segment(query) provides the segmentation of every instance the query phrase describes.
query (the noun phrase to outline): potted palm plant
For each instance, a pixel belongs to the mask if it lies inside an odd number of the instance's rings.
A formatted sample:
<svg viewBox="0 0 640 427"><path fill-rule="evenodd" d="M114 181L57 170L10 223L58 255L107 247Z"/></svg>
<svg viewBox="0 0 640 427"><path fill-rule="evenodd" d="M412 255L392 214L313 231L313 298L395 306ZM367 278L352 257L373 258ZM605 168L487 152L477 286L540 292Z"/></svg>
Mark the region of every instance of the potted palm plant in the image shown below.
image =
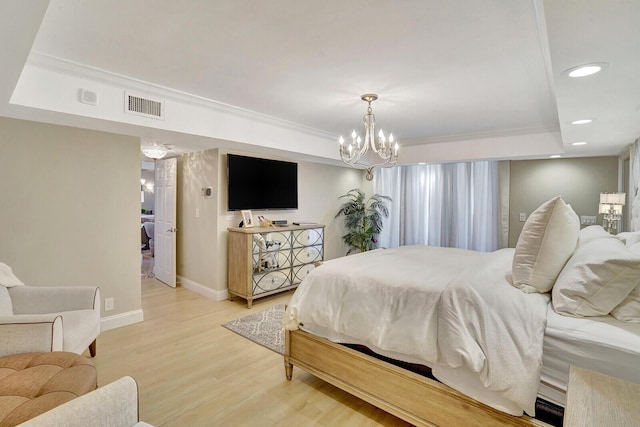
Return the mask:
<svg viewBox="0 0 640 427"><path fill-rule="evenodd" d="M344 223L347 233L342 236L344 241L349 247L347 255L354 251L364 252L376 248L376 237L381 231L383 226L382 219L383 217L387 218L389 214L387 203L392 198L376 194L365 200L365 193L358 189L353 189L339 197L347 199L341 206L335 217L344 216Z"/></svg>

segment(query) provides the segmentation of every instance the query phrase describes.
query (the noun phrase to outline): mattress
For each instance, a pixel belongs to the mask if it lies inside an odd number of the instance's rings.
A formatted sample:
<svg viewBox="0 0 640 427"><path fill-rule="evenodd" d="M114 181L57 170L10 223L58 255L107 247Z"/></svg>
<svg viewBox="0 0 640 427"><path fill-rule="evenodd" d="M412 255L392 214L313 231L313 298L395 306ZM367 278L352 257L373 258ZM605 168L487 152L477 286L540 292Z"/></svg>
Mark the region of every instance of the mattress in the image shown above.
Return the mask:
<svg viewBox="0 0 640 427"><path fill-rule="evenodd" d="M640 323L621 322L610 316L574 318L557 314L549 303L547 314L547 322L543 344L543 362L539 395L546 400L562 406L566 404L566 393L569 375L569 366L573 365L640 384Z"/></svg>
<svg viewBox="0 0 640 427"><path fill-rule="evenodd" d="M610 316L583 318L573 318L557 314L549 303L547 310L547 323L543 345L543 365L541 375L541 382L538 395L542 400L565 407L570 364L640 384L640 323L621 322ZM432 366L434 377L472 397L481 397L486 404L508 412L512 409L507 401L482 387L474 376L461 369L449 369L444 367ZM334 342L354 344L365 346L366 343L313 324L307 323L301 329ZM374 353L400 361L416 364L425 364L421 359L385 350L367 345Z"/></svg>

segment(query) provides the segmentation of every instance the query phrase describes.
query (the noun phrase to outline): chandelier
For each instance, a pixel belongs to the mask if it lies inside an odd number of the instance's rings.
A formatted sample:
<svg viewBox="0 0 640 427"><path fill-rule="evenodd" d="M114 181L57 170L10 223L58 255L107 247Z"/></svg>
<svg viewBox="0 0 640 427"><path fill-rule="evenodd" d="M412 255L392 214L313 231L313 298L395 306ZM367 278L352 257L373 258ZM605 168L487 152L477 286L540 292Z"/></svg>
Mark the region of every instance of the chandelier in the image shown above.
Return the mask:
<svg viewBox="0 0 640 427"><path fill-rule="evenodd" d="M154 142L149 145L143 145L141 148L142 153L147 157L151 159L160 159L166 156L168 152L168 150L166 146Z"/></svg>
<svg viewBox="0 0 640 427"><path fill-rule="evenodd" d="M339 150L342 161L351 167L366 170L366 179L370 181L373 179L373 169L376 167L391 167L396 165L399 146L392 133L386 138L381 128L378 134L376 142L375 125L375 117L372 111L371 103L379 98L377 94L363 94L360 99L368 103L367 113L363 117L365 129L364 139L362 139L354 129L351 135L351 140L345 148L345 139L340 135L339 142L340 146ZM367 156L370 149L372 153Z"/></svg>

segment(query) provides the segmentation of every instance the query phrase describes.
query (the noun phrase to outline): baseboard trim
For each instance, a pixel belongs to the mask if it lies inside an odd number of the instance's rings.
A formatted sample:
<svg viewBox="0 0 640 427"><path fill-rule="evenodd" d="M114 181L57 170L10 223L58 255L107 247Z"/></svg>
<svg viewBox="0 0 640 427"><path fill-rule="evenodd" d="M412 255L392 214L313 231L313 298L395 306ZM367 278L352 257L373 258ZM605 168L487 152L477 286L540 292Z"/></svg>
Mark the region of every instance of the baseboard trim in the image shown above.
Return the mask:
<svg viewBox="0 0 640 427"><path fill-rule="evenodd" d="M181 276L177 276L179 282L182 287L205 297L216 301L220 301L228 299L228 290L214 290L210 288L189 279L185 278Z"/></svg>
<svg viewBox="0 0 640 427"><path fill-rule="evenodd" d="M105 317L101 318L101 331L105 331L141 322L144 320L143 310L140 309Z"/></svg>

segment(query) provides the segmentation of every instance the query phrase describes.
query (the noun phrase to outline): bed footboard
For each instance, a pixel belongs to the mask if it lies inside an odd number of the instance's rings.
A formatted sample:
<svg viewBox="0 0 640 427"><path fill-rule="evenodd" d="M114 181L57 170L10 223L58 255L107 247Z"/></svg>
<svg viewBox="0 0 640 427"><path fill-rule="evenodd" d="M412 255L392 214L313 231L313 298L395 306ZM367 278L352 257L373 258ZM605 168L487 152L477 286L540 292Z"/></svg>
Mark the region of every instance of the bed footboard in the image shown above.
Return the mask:
<svg viewBox="0 0 640 427"><path fill-rule="evenodd" d="M345 391L416 426L544 426L542 422L525 416L515 417L493 409L470 398L443 384L343 346L299 330L297 331L285 331L285 352L284 361L287 380L291 379L294 365Z"/></svg>

